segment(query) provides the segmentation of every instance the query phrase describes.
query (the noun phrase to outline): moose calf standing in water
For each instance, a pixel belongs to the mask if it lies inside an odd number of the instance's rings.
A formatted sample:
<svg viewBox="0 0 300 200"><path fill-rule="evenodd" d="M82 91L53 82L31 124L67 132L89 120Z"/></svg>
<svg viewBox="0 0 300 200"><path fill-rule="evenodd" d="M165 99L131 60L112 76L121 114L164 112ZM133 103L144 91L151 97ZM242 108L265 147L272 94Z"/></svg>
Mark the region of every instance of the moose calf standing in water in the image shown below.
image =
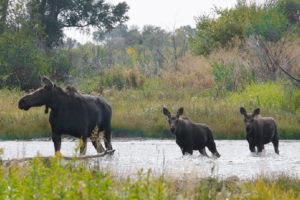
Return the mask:
<svg viewBox="0 0 300 200"><path fill-rule="evenodd" d="M249 144L249 148L251 152L256 152L255 147L257 147L258 152L262 152L264 148L264 144L271 142L273 143L274 149L277 154L279 154L278 146L279 144L279 139L277 129L277 125L274 119L270 117L261 117L259 116L260 110L259 108L255 109L252 113L247 113L245 108L241 107L240 109L240 113L245 116L244 117L244 121L246 128L246 138Z"/></svg>
<svg viewBox="0 0 300 200"><path fill-rule="evenodd" d="M193 154L193 150L199 150L200 153L205 156L208 156L205 150L205 146L211 151L214 156L219 157L221 156L217 151L212 132L209 127L203 124L194 123L187 118L183 118L179 117L183 114L183 108L179 109L176 116L175 115L171 115L167 108L163 108L163 114L167 116L170 127L172 133L176 135L176 142L181 149L184 156L186 153Z"/></svg>
<svg viewBox="0 0 300 200"><path fill-rule="evenodd" d="M95 138L95 133L97 138L91 141L99 154L103 149L102 145L97 139L101 131L104 131L104 139L105 145L108 150L112 150L111 141L111 121L112 111L110 105L102 98L94 96L79 94L75 88L71 86L69 86L64 90L52 83L46 76L41 77L41 82L43 86L32 93L22 98L19 102L19 108L27 111L30 107L36 107L44 105L46 106L45 113L47 113L49 107L51 110L49 120L52 131L52 139L54 143L55 153L59 153L61 146L61 135L66 134L83 139L83 144L80 150L80 154L85 154L86 148L87 138L91 136Z"/></svg>

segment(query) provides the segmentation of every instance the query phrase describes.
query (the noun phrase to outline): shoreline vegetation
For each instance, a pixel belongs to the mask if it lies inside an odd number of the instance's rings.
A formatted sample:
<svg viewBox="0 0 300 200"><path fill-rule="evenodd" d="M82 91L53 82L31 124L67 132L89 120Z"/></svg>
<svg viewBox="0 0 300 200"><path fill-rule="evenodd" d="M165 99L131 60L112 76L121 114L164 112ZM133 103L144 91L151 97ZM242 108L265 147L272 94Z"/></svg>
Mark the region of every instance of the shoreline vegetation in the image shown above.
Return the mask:
<svg viewBox="0 0 300 200"><path fill-rule="evenodd" d="M187 177L183 178L169 177L163 175L158 177L152 174L151 170L144 172L141 170L130 176L116 176L102 169L100 165L95 164L93 167L87 162L75 160L64 162L57 157L47 161L42 159L35 159L24 163L21 167L12 165L7 168L0 167L0 198L5 199L100 199L135 199L233 199L300 199L300 179L296 177L287 176L283 174L273 177L264 175L248 180L240 180L234 177L230 177L226 179L212 178L195 179Z"/></svg>
<svg viewBox="0 0 300 200"><path fill-rule="evenodd" d="M113 137L171 138L173 137L169 130L167 120L162 113L162 106L168 107L174 112L180 107L184 107L185 111L184 115L187 116L195 122L204 123L210 126L216 139L244 139L245 137L243 118L239 112L239 108L243 106L251 112L254 108L261 107L261 116L270 116L274 118L278 124L280 139L299 139L300 135L300 91L289 86L285 86L281 83L272 82L256 83L246 86L244 90L239 92L229 92L222 97L215 98L213 89L196 91L192 89L184 88L173 88L168 82L157 79L147 79L142 89L105 90L102 94L97 94L94 90L85 92L103 97L109 102L113 109L112 126ZM27 112L18 109L17 102L26 93L22 91L16 90L0 89L0 139L4 140L19 139L28 139L46 137L50 137L51 133L48 119L49 115L44 114L44 107L36 108L32 108ZM81 85L77 85L78 91L86 91Z"/></svg>

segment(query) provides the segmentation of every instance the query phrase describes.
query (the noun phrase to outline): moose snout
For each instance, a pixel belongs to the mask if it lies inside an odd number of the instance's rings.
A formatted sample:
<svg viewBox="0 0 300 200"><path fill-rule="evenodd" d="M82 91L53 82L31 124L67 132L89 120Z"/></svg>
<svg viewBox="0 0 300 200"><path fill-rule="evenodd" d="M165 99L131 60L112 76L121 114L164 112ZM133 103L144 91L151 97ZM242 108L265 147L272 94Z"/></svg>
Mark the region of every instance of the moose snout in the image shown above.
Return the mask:
<svg viewBox="0 0 300 200"><path fill-rule="evenodd" d="M170 129L173 134L175 131L175 127L171 127Z"/></svg>
<svg viewBox="0 0 300 200"><path fill-rule="evenodd" d="M249 132L251 128L249 127L251 126L246 126L246 131Z"/></svg>
<svg viewBox="0 0 300 200"><path fill-rule="evenodd" d="M29 109L29 107L25 100L23 99L21 99L18 104L18 108L20 109L27 110Z"/></svg>

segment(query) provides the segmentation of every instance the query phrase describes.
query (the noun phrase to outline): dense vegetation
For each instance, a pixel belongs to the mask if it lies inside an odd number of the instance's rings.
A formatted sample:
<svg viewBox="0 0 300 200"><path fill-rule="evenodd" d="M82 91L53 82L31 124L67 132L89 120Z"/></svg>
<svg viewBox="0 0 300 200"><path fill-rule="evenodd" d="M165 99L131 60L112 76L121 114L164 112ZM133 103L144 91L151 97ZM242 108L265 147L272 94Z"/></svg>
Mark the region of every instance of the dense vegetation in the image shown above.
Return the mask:
<svg viewBox="0 0 300 200"><path fill-rule="evenodd" d="M104 172L97 167L87 168L87 163L77 163L75 161L64 163L56 159L46 162L37 159L26 164L22 167L12 166L8 168L0 168L0 199L100 199L160 199L244 199L300 199L299 180L290 177L280 176L277 178L262 178L246 181L220 180L214 178L201 180L187 179L180 179L172 177L158 177L152 176L151 171L146 174L139 172L134 178L126 177L128 178L115 177L106 172Z"/></svg>
<svg viewBox="0 0 300 200"><path fill-rule="evenodd" d="M281 138L299 138L300 130L300 86L299 9L300 3L295 0L285 0L269 1L260 5L239 0L235 7L230 9L215 9L215 17L205 16L198 17L196 30L187 25L170 32L154 26L146 26L141 29L122 24L127 18L125 14L127 8L125 3L118 14L122 15L118 21L110 21L115 25L120 22L110 33L100 29L93 33L95 44L80 44L69 38L62 39L61 34L62 28L67 25L81 26L82 20L77 18L74 22L55 21L58 37L49 44L49 40L54 36L47 32L49 26L47 13L51 13L51 5L46 4L44 11L35 11L43 4L26 4L21 0L16 2L15 6L6 4L6 0L0 1L2 11L0 21L0 137L5 139L50 136L50 130L46 116L39 107L26 112L17 109L17 101L30 90L39 87L38 75L43 74L48 76L61 87L71 84L83 93L100 95L107 99L113 109L113 136L130 136L169 137L167 121L161 113L162 106L166 106L173 112L183 105L185 114L193 120L208 124L217 138L245 138L244 129L239 107L244 106L250 111L259 106L263 116L273 116L278 123ZM93 12L88 4L84 12ZM109 30L112 25L102 27ZM75 11L81 12L79 6ZM85 18L86 22L93 19ZM69 9L74 9L71 3Z"/></svg>

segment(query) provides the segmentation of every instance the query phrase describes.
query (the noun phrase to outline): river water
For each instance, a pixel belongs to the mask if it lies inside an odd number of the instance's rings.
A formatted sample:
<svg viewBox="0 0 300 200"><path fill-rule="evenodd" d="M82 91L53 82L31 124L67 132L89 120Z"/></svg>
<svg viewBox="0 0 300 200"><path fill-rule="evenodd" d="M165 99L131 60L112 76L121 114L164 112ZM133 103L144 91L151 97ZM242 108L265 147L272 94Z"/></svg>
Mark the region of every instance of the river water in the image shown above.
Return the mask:
<svg viewBox="0 0 300 200"><path fill-rule="evenodd" d="M219 177L217 178L237 177L241 180L255 178L262 175L271 177L283 174L300 178L300 141L292 140L280 141L279 145L280 155L275 154L272 143L265 145L265 150L260 156L249 152L247 140L216 140L217 149L221 155L219 159L208 158L201 155L198 151L194 151L194 155L183 156L179 148L176 144L174 140L152 140L124 139L113 139L113 148L117 150L114 155L95 159L93 161L98 163L100 167L111 172L114 176L121 176L125 177L129 175L135 174L142 169L145 174L150 168L152 174L169 176L173 177L194 178ZM50 156L54 155L54 149L52 141L0 141L0 148L4 148L4 154L0 156L5 160L15 158L32 157L37 155ZM62 146L61 153L66 156L71 156L75 155L76 141L63 141ZM89 141L87 151L87 155L92 155L97 153ZM207 154L211 154L207 148Z"/></svg>

